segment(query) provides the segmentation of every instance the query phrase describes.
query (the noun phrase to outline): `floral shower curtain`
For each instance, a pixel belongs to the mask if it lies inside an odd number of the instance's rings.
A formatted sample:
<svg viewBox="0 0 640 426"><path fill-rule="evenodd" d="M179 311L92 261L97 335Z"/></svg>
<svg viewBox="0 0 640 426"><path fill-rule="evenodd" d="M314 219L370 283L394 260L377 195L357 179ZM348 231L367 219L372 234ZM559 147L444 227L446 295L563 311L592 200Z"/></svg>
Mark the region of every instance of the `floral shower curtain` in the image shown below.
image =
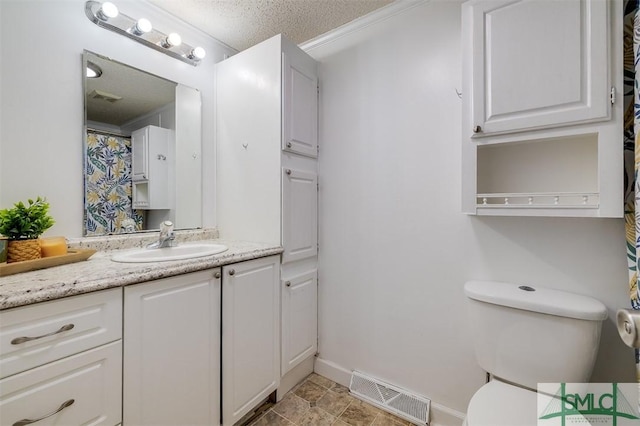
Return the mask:
<svg viewBox="0 0 640 426"><path fill-rule="evenodd" d="M640 165L640 72L636 72L640 67L640 16L638 16L638 0L626 0L624 11L624 99L625 105L624 126L625 196L625 218L629 275L629 288L631 305L633 309L640 310L640 294L638 288L638 259L636 254L640 245L640 183L637 178ZM640 352L637 348L635 352L637 378L640 383Z"/></svg>
<svg viewBox="0 0 640 426"><path fill-rule="evenodd" d="M86 235L101 235L125 232L131 232L141 228L142 218L132 207L131 154L131 142L130 138L88 131L87 136L85 162L85 200L84 229Z"/></svg>

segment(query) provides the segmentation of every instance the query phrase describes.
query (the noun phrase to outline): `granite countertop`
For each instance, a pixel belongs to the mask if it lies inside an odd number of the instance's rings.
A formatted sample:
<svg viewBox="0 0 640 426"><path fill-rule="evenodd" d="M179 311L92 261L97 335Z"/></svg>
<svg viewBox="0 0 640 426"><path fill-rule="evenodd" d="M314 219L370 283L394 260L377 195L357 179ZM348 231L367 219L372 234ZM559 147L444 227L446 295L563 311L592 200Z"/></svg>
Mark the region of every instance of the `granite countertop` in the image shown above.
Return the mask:
<svg viewBox="0 0 640 426"><path fill-rule="evenodd" d="M132 284L218 267L224 265L282 253L283 249L279 245L245 242L240 242L215 239L197 241L203 243L225 244L230 249L220 254L185 260L142 263L125 263L113 262L110 257L125 250L115 250L99 251L86 261L29 272L21 273L0 278L0 310L46 301L79 294Z"/></svg>

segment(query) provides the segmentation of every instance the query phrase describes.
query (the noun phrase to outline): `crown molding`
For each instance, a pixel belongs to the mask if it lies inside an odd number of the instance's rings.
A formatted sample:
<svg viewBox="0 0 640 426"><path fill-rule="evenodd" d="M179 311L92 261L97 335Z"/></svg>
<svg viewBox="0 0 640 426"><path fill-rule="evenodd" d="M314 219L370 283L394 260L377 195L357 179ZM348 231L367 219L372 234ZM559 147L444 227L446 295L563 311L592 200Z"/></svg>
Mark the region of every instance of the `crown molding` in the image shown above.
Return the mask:
<svg viewBox="0 0 640 426"><path fill-rule="evenodd" d="M344 36L361 30L369 26L385 20L416 7L430 2L432 0L396 0L396 1L341 26L305 42L298 45L301 49L307 52L321 46L332 42Z"/></svg>

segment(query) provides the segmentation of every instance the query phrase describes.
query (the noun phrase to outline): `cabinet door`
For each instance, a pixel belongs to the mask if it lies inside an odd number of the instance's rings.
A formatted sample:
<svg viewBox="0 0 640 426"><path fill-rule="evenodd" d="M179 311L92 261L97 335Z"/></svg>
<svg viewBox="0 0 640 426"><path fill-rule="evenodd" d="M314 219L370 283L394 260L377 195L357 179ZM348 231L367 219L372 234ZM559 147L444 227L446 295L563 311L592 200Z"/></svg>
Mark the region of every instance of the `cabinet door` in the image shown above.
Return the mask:
<svg viewBox="0 0 640 426"><path fill-rule="evenodd" d="M175 178L169 176L174 176L175 164L175 156L172 152L173 140L173 134L171 130L153 126L148 126L132 133L132 144L133 148L132 155L133 207L139 209L148 209L153 210L168 209L172 207L172 196Z"/></svg>
<svg viewBox="0 0 640 426"><path fill-rule="evenodd" d="M173 182L169 182L170 168L174 168L175 157L169 150L170 141L172 134L171 130L153 126L148 126L148 147L147 164L149 176L149 209L171 209L169 196L170 192L170 188Z"/></svg>
<svg viewBox="0 0 640 426"><path fill-rule="evenodd" d="M282 372L283 376L290 370L304 360L316 353L317 349L317 270L282 281Z"/></svg>
<svg viewBox="0 0 640 426"><path fill-rule="evenodd" d="M283 150L317 158L318 124L318 89L317 66L314 60L303 52L291 52L283 54Z"/></svg>
<svg viewBox="0 0 640 426"><path fill-rule="evenodd" d="M290 169L283 169L282 182L282 238L284 249L282 264L317 255L317 217L318 211L317 200L317 174Z"/></svg>
<svg viewBox="0 0 640 426"><path fill-rule="evenodd" d="M569 124L605 120L610 117L610 89L609 70L608 2L603 0L551 1L527 0L473 0L463 5L463 41L472 47L465 49L464 60L471 61L471 115L470 132L478 136L553 127Z"/></svg>
<svg viewBox="0 0 640 426"><path fill-rule="evenodd" d="M42 426L49 425L97 425L112 426L121 422L122 385L122 341L118 341L74 355L62 359L0 380L0 425L13 425L18 422L31 420L34 425Z"/></svg>
<svg viewBox="0 0 640 426"><path fill-rule="evenodd" d="M124 297L124 405L123 409L124 425L210 425L219 423L220 313L220 270L216 269L189 274L126 287Z"/></svg>
<svg viewBox="0 0 640 426"><path fill-rule="evenodd" d="M149 137L147 128L143 128L132 132L131 142L132 146L132 181L143 181L149 179L148 166L148 143Z"/></svg>
<svg viewBox="0 0 640 426"><path fill-rule="evenodd" d="M223 267L222 342L222 420L224 425L231 426L258 405L278 387L280 374L279 349L280 345L279 332L280 323L279 298L279 271L278 256L253 260Z"/></svg>

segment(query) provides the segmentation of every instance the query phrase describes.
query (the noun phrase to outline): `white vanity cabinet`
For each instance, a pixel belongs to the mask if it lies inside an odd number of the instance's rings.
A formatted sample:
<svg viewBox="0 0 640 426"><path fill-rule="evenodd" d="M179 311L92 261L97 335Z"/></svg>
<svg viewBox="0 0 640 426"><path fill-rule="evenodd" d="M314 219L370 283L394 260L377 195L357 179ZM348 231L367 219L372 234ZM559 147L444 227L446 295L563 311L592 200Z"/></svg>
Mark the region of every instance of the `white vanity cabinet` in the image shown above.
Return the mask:
<svg viewBox="0 0 640 426"><path fill-rule="evenodd" d="M174 179L175 159L173 145L173 130L150 125L132 132L132 159L133 205L134 209L170 209L172 205L172 191Z"/></svg>
<svg viewBox="0 0 640 426"><path fill-rule="evenodd" d="M123 416L125 425L218 425L220 417L219 405L220 397L220 297L221 273L219 268L128 286L124 290L124 369Z"/></svg>
<svg viewBox="0 0 640 426"><path fill-rule="evenodd" d="M53 424L63 425L90 424L110 426L117 425L232 425L262 402L279 387L280 377L280 255L273 255L215 268L6 310L0 312L0 425ZM303 280L296 280L294 288L308 288ZM314 310L306 296L308 309Z"/></svg>
<svg viewBox="0 0 640 426"><path fill-rule="evenodd" d="M620 217L623 209L622 110L622 2L618 0L537 1L533 0L469 0L462 5L463 75L463 116L462 135L463 211L472 214L497 215Z"/></svg>
<svg viewBox="0 0 640 426"><path fill-rule="evenodd" d="M282 309L288 309L289 313L281 312L281 355L281 385L277 395L282 395L313 370L313 359L317 346L317 329L309 326L311 318L304 318L304 325L298 324L300 316L288 314L318 303L315 287L306 287L304 298L285 296L292 290L283 284L302 274L312 273L316 277L318 248L317 232L318 214L318 90L317 63L296 45L279 35L241 52L217 64L217 106L216 110L217 166L217 215L221 238L262 241L281 245L284 249L280 268L282 280L280 292ZM310 342L314 342L313 349L304 351L301 357L297 350Z"/></svg>
<svg viewBox="0 0 640 426"><path fill-rule="evenodd" d="M12 425L18 422L33 422L39 424L86 424L115 425L121 423L122 391L122 304L121 289L117 288L63 299L0 311L0 424Z"/></svg>
<svg viewBox="0 0 640 426"><path fill-rule="evenodd" d="M223 266L222 303L222 423L226 426L231 426L257 406L278 387L280 379L280 365L279 328L280 324L279 255Z"/></svg>

